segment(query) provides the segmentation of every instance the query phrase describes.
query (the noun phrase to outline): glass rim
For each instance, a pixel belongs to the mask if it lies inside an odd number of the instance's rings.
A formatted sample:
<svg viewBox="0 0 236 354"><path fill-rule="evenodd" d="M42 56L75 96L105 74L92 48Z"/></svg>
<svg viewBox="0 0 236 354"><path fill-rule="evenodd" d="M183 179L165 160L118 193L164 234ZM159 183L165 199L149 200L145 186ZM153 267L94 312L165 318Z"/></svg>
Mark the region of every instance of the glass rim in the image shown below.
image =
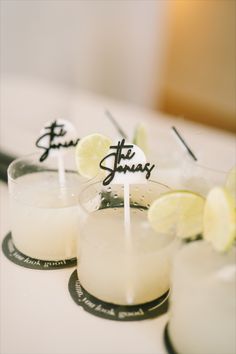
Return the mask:
<svg viewBox="0 0 236 354"><path fill-rule="evenodd" d="M220 169L216 167L210 166L212 165L207 165L207 163L203 163L198 161L193 161L193 160L189 158L185 160L185 162L186 164L194 167L200 168L204 170L208 171L212 173L215 173L225 175L235 166L233 165L229 168Z"/></svg>
<svg viewBox="0 0 236 354"><path fill-rule="evenodd" d="M41 164L46 167L44 164L44 161L42 162L39 161L39 158L37 161L35 160L38 156L38 158L42 155L41 154L40 152L34 152L32 153L26 154L16 158L8 165L7 172L8 181L9 181L12 183L18 183L17 180L19 178L13 178L11 172L15 165L20 162L26 160L34 159L33 163L37 163ZM81 178L85 180L85 182L89 183L89 181L93 181L94 179L95 178L89 179L88 179L80 174L75 166L74 168L70 168L70 170L69 171L66 167L64 172L69 173L67 172L75 173L77 174L79 178ZM45 161L45 165L47 161L54 161L56 165L56 157L50 157L49 159ZM57 167L56 169L55 167L55 172L58 171Z"/></svg>
<svg viewBox="0 0 236 354"><path fill-rule="evenodd" d="M88 211L84 205L84 202L81 201L81 197L88 189L98 185L101 185L101 187L108 188L114 186L114 187L118 186L122 188L123 186L124 188L124 184L120 183L121 184L110 184L106 186L103 186L102 184L103 180L99 178L98 180L97 178L102 176L98 174L97 176L90 180L90 184L89 182L80 190L79 195L78 202L80 206L86 213L87 215ZM170 192L172 189L171 187L163 183L156 180L150 179L146 181L148 182L146 183L133 183L128 185L131 186L135 186L133 187L139 186L143 186L148 185L149 181L150 182L154 185L161 186L165 188L166 188L166 192ZM92 181L95 180L94 182Z"/></svg>
<svg viewBox="0 0 236 354"><path fill-rule="evenodd" d="M138 185L143 186L141 185L145 186L148 182L152 182L153 184L160 185L170 190L172 189L171 187L167 185L162 182L161 182L157 180L149 179L148 178L147 183L133 183L128 185L131 186L136 186ZM86 190L86 189L91 187L95 185L102 184L103 180L101 178L100 180L101 176L101 175L98 174L98 175L91 179L89 180L92 181L94 180L94 182L92 182L88 185L86 185L84 189L79 192L82 193ZM107 188L106 187L108 188L112 186L122 186L125 184L121 183L114 183L103 187ZM98 179L97 179L99 176L100 178Z"/></svg>
<svg viewBox="0 0 236 354"><path fill-rule="evenodd" d="M230 171L224 170L220 170L216 168L206 166L202 164L197 163L197 167L207 170L211 172L220 174L224 175L228 173Z"/></svg>
<svg viewBox="0 0 236 354"><path fill-rule="evenodd" d="M9 168L13 165L21 160L25 159L39 155L41 154L38 152L34 152L32 153L26 154L15 158L9 165L8 168Z"/></svg>
<svg viewBox="0 0 236 354"><path fill-rule="evenodd" d="M12 168L14 168L15 165L22 160L32 158L38 156L39 156L40 153L38 152L34 152L32 153L26 154L19 157L17 157L8 165L7 172L8 182L11 181L13 183L17 183L16 180L18 178L14 178L11 176L11 172Z"/></svg>

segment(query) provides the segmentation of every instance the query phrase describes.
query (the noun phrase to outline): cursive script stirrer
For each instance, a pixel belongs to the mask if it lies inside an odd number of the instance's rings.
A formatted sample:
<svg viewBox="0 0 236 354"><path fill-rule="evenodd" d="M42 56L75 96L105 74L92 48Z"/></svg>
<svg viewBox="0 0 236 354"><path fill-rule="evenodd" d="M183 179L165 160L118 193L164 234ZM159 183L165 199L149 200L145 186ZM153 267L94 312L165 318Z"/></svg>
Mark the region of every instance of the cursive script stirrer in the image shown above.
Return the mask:
<svg viewBox="0 0 236 354"><path fill-rule="evenodd" d="M66 120L59 119L54 121L47 123L40 133L40 137L37 139L36 144L37 147L42 150L42 154L39 159L40 162L42 162L50 156L57 158L58 171L59 185L62 192L66 184L65 171L64 162L64 158L63 156L68 148L76 146L79 140L76 136L76 131L74 127L70 122Z"/></svg>
<svg viewBox="0 0 236 354"><path fill-rule="evenodd" d="M127 144L124 138L115 145L110 146L109 154L102 159L100 163L100 168L106 171L106 176L103 181L103 185L116 184L123 184L124 188L124 222L126 259L127 281L127 286L126 299L128 304L133 304L134 294L132 283L131 281L134 270L133 257L133 242L131 228L130 201L130 184L142 184L147 182L151 175L152 170L155 166L147 162L144 152L137 146L133 144Z"/></svg>

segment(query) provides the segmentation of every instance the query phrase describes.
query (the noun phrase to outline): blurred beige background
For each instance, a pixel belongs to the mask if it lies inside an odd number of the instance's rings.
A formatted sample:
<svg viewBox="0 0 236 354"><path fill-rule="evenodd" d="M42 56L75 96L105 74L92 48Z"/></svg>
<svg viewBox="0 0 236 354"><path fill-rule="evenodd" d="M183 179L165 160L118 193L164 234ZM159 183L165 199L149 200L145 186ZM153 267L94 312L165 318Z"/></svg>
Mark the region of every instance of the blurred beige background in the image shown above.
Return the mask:
<svg viewBox="0 0 236 354"><path fill-rule="evenodd" d="M178 0L170 2L169 23L169 29L168 46L166 55L165 72L162 89L161 109L169 113L177 115L183 115L194 120L231 130L236 130L236 7L236 2L233 0ZM160 109L159 101L158 106Z"/></svg>
<svg viewBox="0 0 236 354"><path fill-rule="evenodd" d="M94 92L137 103L144 105L151 106L155 100L156 93L154 89L156 77L161 74L161 64L164 54L163 44L165 39L166 13L167 6L164 1L116 1L96 0L92 1L60 0L10 0L2 0L1 5L1 65L2 73L38 77L69 86L84 88Z"/></svg>
<svg viewBox="0 0 236 354"><path fill-rule="evenodd" d="M34 78L44 80L67 87L84 89L94 93L137 104L143 106L232 131L236 131L236 47L236 24L235 20L236 4L234 0L129 0L119 1L93 0L89 1L79 0L1 0L1 77L6 81L11 77Z"/></svg>

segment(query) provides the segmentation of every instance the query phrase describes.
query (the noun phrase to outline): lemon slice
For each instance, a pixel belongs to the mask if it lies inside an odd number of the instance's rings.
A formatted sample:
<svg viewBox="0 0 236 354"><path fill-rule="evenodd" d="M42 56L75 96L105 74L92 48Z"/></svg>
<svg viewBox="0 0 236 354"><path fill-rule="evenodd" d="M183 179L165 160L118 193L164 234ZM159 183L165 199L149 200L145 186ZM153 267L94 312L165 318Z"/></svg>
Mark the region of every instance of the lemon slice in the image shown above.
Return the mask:
<svg viewBox="0 0 236 354"><path fill-rule="evenodd" d="M225 188L219 187L214 187L209 193L207 197L204 211L203 226L203 234L204 238L212 243L214 248L219 251L224 251L228 250L234 241L236 234L236 218L233 199L229 192Z"/></svg>
<svg viewBox="0 0 236 354"><path fill-rule="evenodd" d="M142 123L138 123L135 129L134 137L133 139L133 143L142 149L145 154L147 154L148 150L147 135L147 131L146 126Z"/></svg>
<svg viewBox="0 0 236 354"><path fill-rule="evenodd" d="M229 171L229 172L226 178L226 181L225 186L228 191L232 194L234 201L234 205L236 209L236 166Z"/></svg>
<svg viewBox="0 0 236 354"><path fill-rule="evenodd" d="M182 239L194 237L202 232L203 225L202 224L205 199L201 195L188 191L176 190L163 194L153 202L148 211L148 219L152 227L156 232L166 234L173 234Z"/></svg>
<svg viewBox="0 0 236 354"><path fill-rule="evenodd" d="M112 142L108 137L95 133L97 134L92 134L85 137L80 140L77 145L75 153L76 159L76 165L79 173L84 177L88 178L92 178L96 176L101 170L99 166L100 161L107 155L110 146Z"/></svg>

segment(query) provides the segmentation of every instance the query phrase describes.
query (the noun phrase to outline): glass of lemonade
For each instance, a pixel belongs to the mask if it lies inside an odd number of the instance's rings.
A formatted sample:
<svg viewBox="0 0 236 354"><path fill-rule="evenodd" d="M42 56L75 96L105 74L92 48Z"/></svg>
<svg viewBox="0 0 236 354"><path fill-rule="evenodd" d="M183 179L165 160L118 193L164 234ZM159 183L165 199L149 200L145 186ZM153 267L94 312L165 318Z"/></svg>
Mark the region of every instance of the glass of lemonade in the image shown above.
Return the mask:
<svg viewBox="0 0 236 354"><path fill-rule="evenodd" d="M217 168L212 167L208 164L204 164L190 160L190 158L186 158L183 162L181 175L180 186L182 188L194 191L206 196L210 189L215 186L219 186L224 185L226 181L227 171L221 170Z"/></svg>
<svg viewBox="0 0 236 354"><path fill-rule="evenodd" d="M145 184L130 185L131 247L127 250L127 241L125 236L123 186L114 184L104 187L101 182L94 183L84 189L80 195L80 202L85 214L80 233L80 246L78 250L78 276L83 287L91 294L99 299L110 303L124 305L132 305L146 303L158 298L169 290L169 277L172 258L179 244L172 235L158 234L151 229L147 219L147 211L151 202L161 194L169 190L165 185L150 181Z"/></svg>
<svg viewBox="0 0 236 354"><path fill-rule="evenodd" d="M198 241L187 245L182 248L175 258L173 265L173 269L170 302L170 318L168 328L168 333L172 344L176 352L182 354L197 354L201 353L228 354L234 354L236 351L236 341L235 337L236 329L236 251L235 247L225 253L216 252L208 242L204 241Z"/></svg>
<svg viewBox="0 0 236 354"><path fill-rule="evenodd" d="M42 260L64 260L76 257L76 242L78 235L80 208L78 201L78 195L86 180L78 175L77 171L72 168L73 164L69 157L65 156L65 183L62 188L59 183L57 164L57 160L53 158L49 158L43 162L39 162L40 154L36 153L17 159L11 163L8 169L8 182L10 198L11 214L11 229L13 241L16 248L24 254L31 257Z"/></svg>

